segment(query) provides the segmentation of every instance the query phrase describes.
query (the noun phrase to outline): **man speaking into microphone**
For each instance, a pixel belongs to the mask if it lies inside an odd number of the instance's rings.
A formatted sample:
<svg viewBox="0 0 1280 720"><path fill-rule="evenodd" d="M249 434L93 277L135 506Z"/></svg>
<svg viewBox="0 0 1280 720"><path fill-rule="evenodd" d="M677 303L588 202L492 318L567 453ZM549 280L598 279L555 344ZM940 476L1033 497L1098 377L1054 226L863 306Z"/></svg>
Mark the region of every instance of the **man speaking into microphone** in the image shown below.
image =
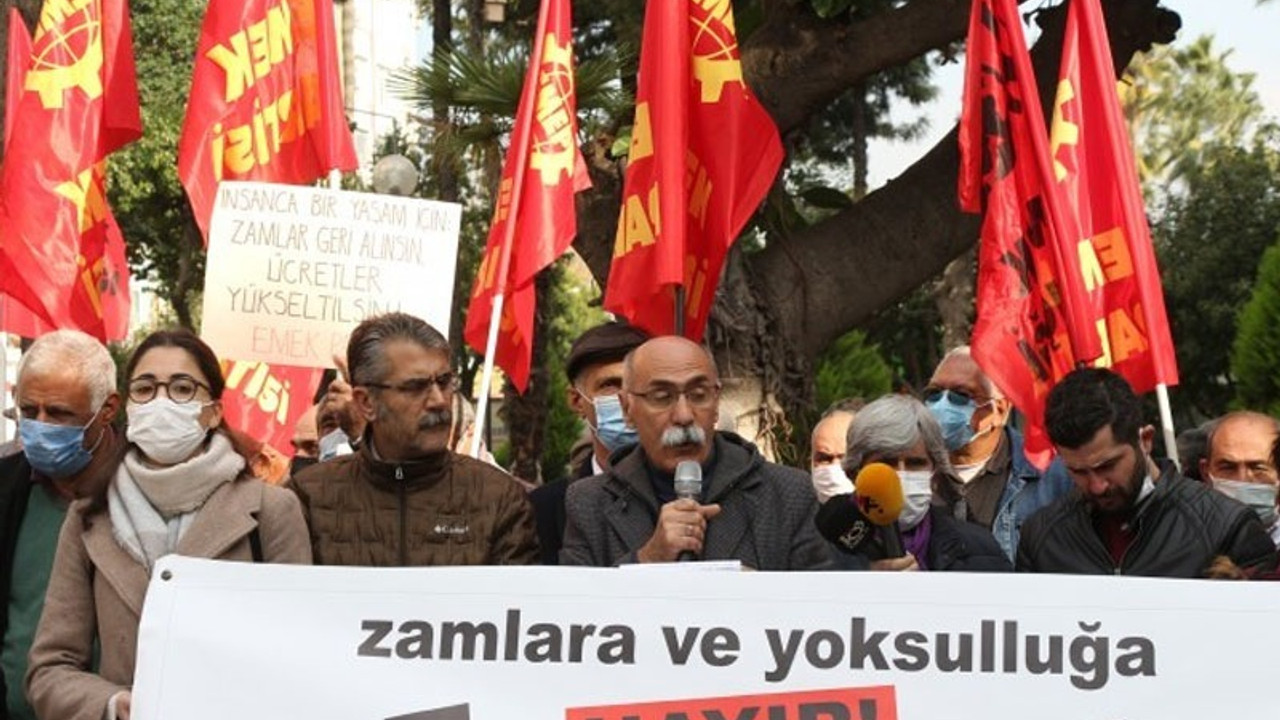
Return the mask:
<svg viewBox="0 0 1280 720"><path fill-rule="evenodd" d="M945 480L951 471L947 448L938 422L920 401L905 395L886 395L859 410L848 430L843 469L848 476L855 479L855 493L832 496L818 514L818 528L836 549L860 559L862 563L839 563L842 568L905 571L1011 571L1010 563L989 531L958 519L947 508L955 498L938 497L951 487ZM878 517L875 510L888 505L896 511L896 519ZM900 494L885 487L895 470L901 489ZM861 525L876 526L864 531Z"/></svg>
<svg viewBox="0 0 1280 720"><path fill-rule="evenodd" d="M620 399L627 422L637 431L638 443L611 454L609 471L571 485L566 498L567 524L559 562L564 565L606 566L691 560L738 560L756 570L802 570L827 568L831 561L828 547L818 534L814 522L817 505L807 473L765 461L754 445L733 433L716 430L721 385L713 358L703 347L684 338L670 336L651 339L627 355ZM697 473L701 481L695 489L692 480Z"/></svg>

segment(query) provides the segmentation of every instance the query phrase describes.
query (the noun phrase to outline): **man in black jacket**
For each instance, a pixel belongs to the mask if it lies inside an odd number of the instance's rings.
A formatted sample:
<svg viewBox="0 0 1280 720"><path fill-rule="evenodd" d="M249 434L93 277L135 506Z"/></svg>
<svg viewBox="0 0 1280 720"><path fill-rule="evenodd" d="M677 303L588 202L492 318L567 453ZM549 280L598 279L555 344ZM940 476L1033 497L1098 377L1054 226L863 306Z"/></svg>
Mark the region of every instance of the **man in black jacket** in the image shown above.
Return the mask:
<svg viewBox="0 0 1280 720"><path fill-rule="evenodd" d="M612 321L590 328L577 338L570 349L565 368L568 379L567 400L572 410L591 430L591 452L573 467L570 476L560 478L533 490L529 497L535 511L541 552L540 561L547 566L557 564L566 524L565 497L568 486L576 481L606 472L610 454L636 442L634 430L626 425L619 396L622 386L624 357L648 339L644 331L620 322Z"/></svg>
<svg viewBox="0 0 1280 720"><path fill-rule="evenodd" d="M1016 569L1035 572L1135 575L1190 578L1201 577L1216 556L1227 556L1240 568L1270 570L1276 566L1276 550L1255 513L1243 505L1181 475L1168 463L1162 470L1150 457L1155 428L1141 423L1141 402L1124 379L1106 369L1087 368L1070 372L1049 394L1045 415L1047 431L1075 484L1076 490L1032 516L1022 528Z"/></svg>
<svg viewBox="0 0 1280 720"><path fill-rule="evenodd" d="M651 339L626 357L621 401L628 422L637 432L638 442L612 454L608 472L569 485L566 497L567 522L560 559L562 565L611 566L634 563L676 562L686 552L705 560L736 560L756 570L803 570L827 568L832 559L813 522L817 504L807 473L765 461L755 446L733 433L716 429L721 385L715 363L706 349L680 336ZM695 461L701 468L701 491L697 499L677 496L673 475L681 461Z"/></svg>

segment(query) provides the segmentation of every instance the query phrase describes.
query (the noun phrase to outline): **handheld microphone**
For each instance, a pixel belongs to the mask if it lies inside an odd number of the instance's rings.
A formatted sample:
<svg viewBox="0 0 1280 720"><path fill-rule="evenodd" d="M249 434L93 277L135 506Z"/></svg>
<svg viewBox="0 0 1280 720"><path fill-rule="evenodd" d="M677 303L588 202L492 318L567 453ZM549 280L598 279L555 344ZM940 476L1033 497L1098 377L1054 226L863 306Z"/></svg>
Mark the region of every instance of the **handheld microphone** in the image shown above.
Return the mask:
<svg viewBox="0 0 1280 720"><path fill-rule="evenodd" d="M896 526L904 501L900 479L893 468L883 463L872 463L862 467L855 480L854 493L834 496L820 506L815 521L821 535L845 553L863 555L872 560L902 557L904 553Z"/></svg>
<svg viewBox="0 0 1280 720"><path fill-rule="evenodd" d="M702 468L696 461L685 460L678 463L674 477L674 488L677 499L691 499L696 502L700 501L702 488ZM683 562L694 561L698 559L696 554L689 550L683 550L677 557L677 562Z"/></svg>

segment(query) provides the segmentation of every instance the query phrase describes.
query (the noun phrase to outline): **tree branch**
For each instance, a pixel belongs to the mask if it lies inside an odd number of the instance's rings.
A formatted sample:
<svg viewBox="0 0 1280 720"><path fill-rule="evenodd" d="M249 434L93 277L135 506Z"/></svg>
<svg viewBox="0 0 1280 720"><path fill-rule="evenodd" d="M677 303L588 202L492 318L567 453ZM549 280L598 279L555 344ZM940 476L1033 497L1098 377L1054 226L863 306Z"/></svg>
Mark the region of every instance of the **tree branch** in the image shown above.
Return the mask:
<svg viewBox="0 0 1280 720"><path fill-rule="evenodd" d="M965 37L971 0L918 0L855 22L819 18L804 6L779 7L770 13L764 25L743 44L741 56L745 76L784 134L797 127L857 81Z"/></svg>
<svg viewBox="0 0 1280 720"><path fill-rule="evenodd" d="M792 237L777 239L765 250L750 258L754 276L760 279L777 318L777 326L803 355L812 360L835 338L865 322L878 309L897 301L938 272L977 241L978 217L959 212L955 197L959 161L955 129L902 175L852 207ZM1152 0L1103 0L1114 56L1125 61L1116 65L1122 70L1134 53L1157 43L1171 42L1181 22L1177 15ZM1064 16L1061 6L1041 13L1040 23L1047 29L1031 54L1047 116L1056 83Z"/></svg>

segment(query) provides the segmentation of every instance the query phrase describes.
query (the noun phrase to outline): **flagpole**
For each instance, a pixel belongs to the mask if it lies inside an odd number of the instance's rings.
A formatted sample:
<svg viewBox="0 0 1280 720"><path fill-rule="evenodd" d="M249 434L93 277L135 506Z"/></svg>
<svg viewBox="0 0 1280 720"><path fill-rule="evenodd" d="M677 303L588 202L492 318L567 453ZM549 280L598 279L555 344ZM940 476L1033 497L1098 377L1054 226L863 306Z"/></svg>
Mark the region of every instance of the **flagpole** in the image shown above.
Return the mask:
<svg viewBox="0 0 1280 720"><path fill-rule="evenodd" d="M675 335L684 337L685 333L685 313L684 311L686 299L685 294L685 288L683 284L677 284L675 287L675 298L674 321Z"/></svg>
<svg viewBox="0 0 1280 720"><path fill-rule="evenodd" d="M8 442L8 421L3 414L8 406L8 373L7 352L9 345L9 332L0 330L0 443ZM6 327L7 321L7 306L10 301L7 296L0 296L0 328Z"/></svg>
<svg viewBox="0 0 1280 720"><path fill-rule="evenodd" d="M512 141L516 143L511 198L504 221L502 245L496 278L496 291L491 312L474 429L468 455L479 460L490 396L497 344L510 269L511 252L518 220L528 162L530 130L527 126L524 133L516 126L512 131ZM529 88L530 82L536 81L536 74L541 62L549 13L546 2L541 2L537 26L525 80L516 117L519 122L532 124L536 88Z"/></svg>
<svg viewBox="0 0 1280 720"><path fill-rule="evenodd" d="M1164 383L1157 383L1156 390L1160 416L1167 457L1182 471L1179 460L1168 391L1168 386Z"/></svg>

